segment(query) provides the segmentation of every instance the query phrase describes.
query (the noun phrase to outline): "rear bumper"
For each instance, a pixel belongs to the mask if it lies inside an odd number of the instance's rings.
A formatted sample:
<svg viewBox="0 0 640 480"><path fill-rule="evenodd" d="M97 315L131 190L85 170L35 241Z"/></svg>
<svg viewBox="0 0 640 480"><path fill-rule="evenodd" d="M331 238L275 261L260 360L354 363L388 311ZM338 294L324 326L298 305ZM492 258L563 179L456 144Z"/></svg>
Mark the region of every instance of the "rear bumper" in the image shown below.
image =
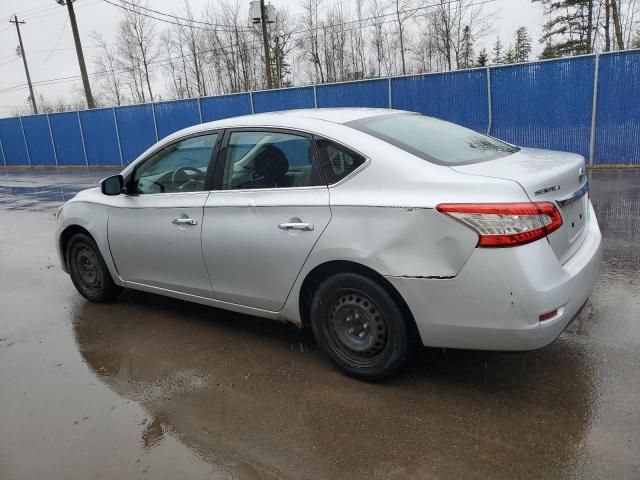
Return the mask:
<svg viewBox="0 0 640 480"><path fill-rule="evenodd" d="M387 277L404 298L413 314L424 345L438 347L510 351L539 349L554 341L577 314L586 301L597 279L602 253L602 238L592 205L584 243L566 263L560 265L547 240L541 240L521 247L500 249L476 249L458 276L449 280L436 279ZM538 322L539 315L558 308L558 315L546 321Z"/></svg>

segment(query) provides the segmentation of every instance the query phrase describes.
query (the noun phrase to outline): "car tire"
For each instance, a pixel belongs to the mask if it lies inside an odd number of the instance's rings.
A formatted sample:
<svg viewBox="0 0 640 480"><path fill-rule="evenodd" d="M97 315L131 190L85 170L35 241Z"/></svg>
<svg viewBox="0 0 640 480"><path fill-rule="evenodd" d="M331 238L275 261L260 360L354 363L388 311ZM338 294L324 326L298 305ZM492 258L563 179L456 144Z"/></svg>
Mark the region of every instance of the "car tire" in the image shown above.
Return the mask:
<svg viewBox="0 0 640 480"><path fill-rule="evenodd" d="M122 288L115 284L94 240L88 234L78 233L71 238L67 246L65 258L69 273L73 283L80 294L92 302L101 303L113 300L121 293Z"/></svg>
<svg viewBox="0 0 640 480"><path fill-rule="evenodd" d="M363 380L374 381L387 377L397 371L408 359L413 343L413 331L410 327L410 319L405 319L402 310L389 292L377 282L365 276L353 273L342 273L333 275L322 282L315 290L311 306L311 322L313 333L317 343L343 372L350 376Z"/></svg>

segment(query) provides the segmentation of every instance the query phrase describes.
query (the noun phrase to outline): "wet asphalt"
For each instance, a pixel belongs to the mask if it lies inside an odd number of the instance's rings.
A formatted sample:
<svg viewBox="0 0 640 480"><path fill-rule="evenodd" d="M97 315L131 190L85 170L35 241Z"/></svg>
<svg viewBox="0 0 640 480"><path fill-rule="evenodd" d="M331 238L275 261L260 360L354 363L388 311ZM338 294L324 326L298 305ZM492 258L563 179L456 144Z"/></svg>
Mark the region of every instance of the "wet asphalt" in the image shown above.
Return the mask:
<svg viewBox="0 0 640 480"><path fill-rule="evenodd" d="M598 284L582 313L553 345L538 351L518 354L424 349L404 373L381 384L367 384L341 376L319 352L309 335L290 326L139 292L127 291L113 304L98 305L85 302L59 267L53 241L54 209L64 200L110 173L106 171L0 171L0 480L35 479L343 479L380 478L389 479L640 478L640 169L591 171L591 193L605 241L604 261Z"/></svg>

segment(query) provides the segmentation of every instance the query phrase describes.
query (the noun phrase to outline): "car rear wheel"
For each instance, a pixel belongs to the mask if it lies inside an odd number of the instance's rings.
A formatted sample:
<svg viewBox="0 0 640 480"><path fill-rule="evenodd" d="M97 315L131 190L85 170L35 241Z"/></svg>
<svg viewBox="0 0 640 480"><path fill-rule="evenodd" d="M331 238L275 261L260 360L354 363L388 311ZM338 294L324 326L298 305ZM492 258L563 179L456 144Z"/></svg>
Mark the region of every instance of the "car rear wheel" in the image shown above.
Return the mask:
<svg viewBox="0 0 640 480"><path fill-rule="evenodd" d="M97 246L91 237L82 233L78 233L71 238L68 244L66 252L66 262L72 280L79 293L92 302L102 303L113 299L123 290L118 286L114 282L102 257Z"/></svg>
<svg viewBox="0 0 640 480"><path fill-rule="evenodd" d="M408 359L411 343L411 331L399 307L387 290L370 278L357 274L343 273L331 276L320 284L314 294L311 311L311 324L316 341L342 371L351 376L366 380L375 380L383 378L395 372Z"/></svg>

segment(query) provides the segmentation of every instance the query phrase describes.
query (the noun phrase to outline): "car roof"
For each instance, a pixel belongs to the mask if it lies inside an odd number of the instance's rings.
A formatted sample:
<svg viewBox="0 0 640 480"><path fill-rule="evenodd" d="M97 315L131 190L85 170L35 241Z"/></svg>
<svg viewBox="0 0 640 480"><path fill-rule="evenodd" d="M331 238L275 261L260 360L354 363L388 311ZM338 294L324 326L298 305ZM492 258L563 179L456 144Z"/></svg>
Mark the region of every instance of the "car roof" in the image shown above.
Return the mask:
<svg viewBox="0 0 640 480"><path fill-rule="evenodd" d="M174 133L164 139L163 143L173 140L187 134L191 134L213 129L240 127L270 127L299 129L302 125L312 128L316 127L321 129L322 125L333 124L343 124L360 119L397 113L414 113L409 111L381 108L318 108L316 109L300 109L253 114L227 118L195 125Z"/></svg>
<svg viewBox="0 0 640 480"><path fill-rule="evenodd" d="M295 121L296 118L305 118L325 121L340 124L342 124L361 119L394 113L401 113L404 111L385 108L316 108L314 109L301 109L280 111L256 114L252 117L257 120L262 119L269 119L270 117L289 118Z"/></svg>
<svg viewBox="0 0 640 480"><path fill-rule="evenodd" d="M221 119L191 126L170 134L140 154L138 158L128 166L123 172L130 170L139 160L158 148L185 136L218 129L241 127L268 127L312 131L322 133L324 127L334 126L366 118L399 113L414 114L415 112L385 108L338 107L340 108L333 108L298 109L251 114Z"/></svg>

